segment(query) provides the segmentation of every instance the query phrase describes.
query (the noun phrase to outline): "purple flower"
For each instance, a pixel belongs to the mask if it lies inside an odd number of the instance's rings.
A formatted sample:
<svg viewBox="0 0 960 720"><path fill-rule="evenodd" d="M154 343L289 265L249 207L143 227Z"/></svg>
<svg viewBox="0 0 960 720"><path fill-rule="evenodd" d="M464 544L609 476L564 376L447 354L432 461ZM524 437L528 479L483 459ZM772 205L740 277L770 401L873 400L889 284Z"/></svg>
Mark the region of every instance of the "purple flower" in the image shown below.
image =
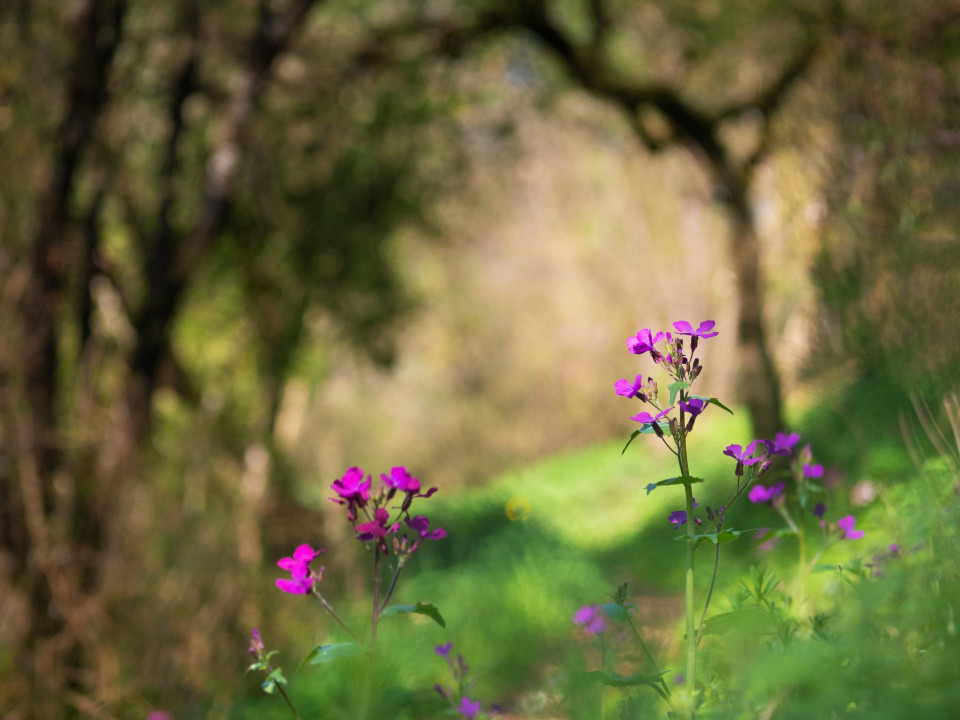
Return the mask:
<svg viewBox="0 0 960 720"><path fill-rule="evenodd" d="M381 479L385 486L409 493L418 493L421 488L421 484L419 480L411 476L404 466L392 467L390 476L381 473Z"/></svg>
<svg viewBox="0 0 960 720"><path fill-rule="evenodd" d="M757 440L753 441L744 449L738 444L733 444L726 447L723 454L735 459L747 466L757 463L763 458L757 457L753 458L749 457L756 450Z"/></svg>
<svg viewBox="0 0 960 720"><path fill-rule="evenodd" d="M804 464L803 469L803 478L814 479L822 478L824 473L823 465L818 464Z"/></svg>
<svg viewBox="0 0 960 720"><path fill-rule="evenodd" d="M748 496L751 502L756 504L768 502L780 496L785 488L785 483L781 481L774 485L768 488L761 485L755 485L751 490Z"/></svg>
<svg viewBox="0 0 960 720"><path fill-rule="evenodd" d="M654 415L648 412L642 412L635 416L629 418L644 425L652 425L656 426L660 419L666 416L673 408L672 406Z"/></svg>
<svg viewBox="0 0 960 720"><path fill-rule="evenodd" d="M686 511L676 511L671 513L668 519L669 519L670 523L678 527L686 524L687 520L687 515Z"/></svg>
<svg viewBox="0 0 960 720"><path fill-rule="evenodd" d="M669 342L669 335L659 331L655 337L650 329L641 329L635 337L628 338L626 342L629 351L633 354L653 353L655 344L666 338Z"/></svg>
<svg viewBox="0 0 960 720"><path fill-rule="evenodd" d="M680 409L694 417L696 417L704 411L709 402L699 397L692 397L686 400L682 400L679 404Z"/></svg>
<svg viewBox="0 0 960 720"><path fill-rule="evenodd" d="M710 332L715 325L715 321L709 320L702 322L696 330L693 329L691 324L686 321L679 321L672 323L677 332L682 335L688 335L694 337L710 338L718 335L718 332Z"/></svg>
<svg viewBox="0 0 960 720"><path fill-rule="evenodd" d="M744 449L738 444L732 444L726 447L723 454L728 456L737 460L737 464L735 474L739 477L743 475L744 467L755 464L763 459L762 456L753 458L749 457L755 451L758 441L754 440Z"/></svg>
<svg viewBox="0 0 960 720"><path fill-rule="evenodd" d="M323 566L318 572L310 572L309 565L323 550L313 550L308 544L302 544L295 549L293 556L280 559L277 563L278 567L291 573L291 579L278 579L274 582L278 588L285 592L293 594L306 594L310 593L315 584L322 579Z"/></svg>
<svg viewBox="0 0 960 720"><path fill-rule="evenodd" d="M407 517L405 522L409 527L417 532L421 538L436 540L446 537L447 533L443 528L438 528L428 532L429 520L426 516L419 515L412 518Z"/></svg>
<svg viewBox="0 0 960 720"><path fill-rule="evenodd" d="M615 383L615 388L617 395L618 395L630 398L637 396L643 386L643 376L638 374L633 382L623 379L617 380Z"/></svg>
<svg viewBox="0 0 960 720"><path fill-rule="evenodd" d="M801 438L799 434L794 432L789 434L782 432L777 432L771 446L768 444L768 452L782 456L788 455L796 444L798 444Z"/></svg>
<svg viewBox="0 0 960 720"><path fill-rule="evenodd" d="M364 479L364 474L362 470L356 467L351 467L342 477L331 484L331 488L338 494L339 498L329 498L334 502L348 505L348 518L352 521L357 520L357 508L365 506L370 497L371 478Z"/></svg>
<svg viewBox="0 0 960 720"><path fill-rule="evenodd" d="M854 529L856 521L854 516L850 515L839 519L837 523L838 528L844 533L844 538L852 540L859 539L865 535L864 531Z"/></svg>
<svg viewBox="0 0 960 720"><path fill-rule="evenodd" d="M382 538L390 532L395 532L399 526L399 522L391 526L387 524L391 513L386 508L377 508L374 520L356 526L357 538L362 541L367 541L377 538Z"/></svg>
<svg viewBox="0 0 960 720"><path fill-rule="evenodd" d="M584 628L584 632L588 635L597 635L605 629L606 624L599 605L587 605L578 609L571 618L573 623Z"/></svg>
<svg viewBox="0 0 960 720"><path fill-rule="evenodd" d="M249 648L249 653L258 659L265 649L265 647L257 629L253 628L251 635L251 642Z"/></svg>
<svg viewBox="0 0 960 720"><path fill-rule="evenodd" d="M823 518L826 510L825 504L821 502L814 507L812 512L816 516L821 519Z"/></svg>
<svg viewBox="0 0 960 720"><path fill-rule="evenodd" d="M464 696L461 701L461 704L457 711L472 720L480 710L482 702L478 701L475 702Z"/></svg>
<svg viewBox="0 0 960 720"><path fill-rule="evenodd" d="M435 654L446 659L449 659L449 654L452 648L452 642L448 642L435 648Z"/></svg>

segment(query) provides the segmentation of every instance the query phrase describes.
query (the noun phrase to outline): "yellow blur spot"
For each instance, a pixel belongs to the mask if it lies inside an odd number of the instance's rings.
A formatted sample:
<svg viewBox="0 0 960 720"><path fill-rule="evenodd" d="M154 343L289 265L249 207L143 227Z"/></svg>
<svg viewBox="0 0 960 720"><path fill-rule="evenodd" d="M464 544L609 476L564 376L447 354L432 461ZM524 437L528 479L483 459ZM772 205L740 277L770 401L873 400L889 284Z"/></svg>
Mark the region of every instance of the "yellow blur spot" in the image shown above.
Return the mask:
<svg viewBox="0 0 960 720"><path fill-rule="evenodd" d="M523 497L513 497L507 503L505 509L506 515L510 521L526 520L529 516L532 510L532 503L527 499Z"/></svg>

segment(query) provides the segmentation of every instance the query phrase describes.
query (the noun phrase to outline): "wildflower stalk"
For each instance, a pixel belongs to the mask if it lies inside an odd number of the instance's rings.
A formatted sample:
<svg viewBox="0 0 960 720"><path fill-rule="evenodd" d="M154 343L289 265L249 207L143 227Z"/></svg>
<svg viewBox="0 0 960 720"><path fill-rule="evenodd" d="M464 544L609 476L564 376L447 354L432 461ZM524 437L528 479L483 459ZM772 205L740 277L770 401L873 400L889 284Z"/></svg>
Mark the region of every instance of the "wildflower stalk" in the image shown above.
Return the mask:
<svg viewBox="0 0 960 720"><path fill-rule="evenodd" d="M333 618L350 636L355 641L359 641L359 639L350 629L337 614L327 600L322 595L317 585L315 585L312 592L314 597L320 602L322 606Z"/></svg>
<svg viewBox="0 0 960 720"><path fill-rule="evenodd" d="M696 523L694 519L694 500L691 483L684 483L686 505L687 529L685 589L686 637L686 685L691 704L691 717L694 716L693 698L695 689L697 641L694 613L694 553L696 542ZM681 410L678 432L678 458L682 477L689 477L689 468L686 441L686 431Z"/></svg>
<svg viewBox="0 0 960 720"><path fill-rule="evenodd" d="M635 625L630 617L629 612L625 613L627 621L647 659L653 668L655 673L659 676L660 682L664 691L661 695L669 702L670 690L664 679L662 674L657 664L646 645Z"/></svg>
<svg viewBox="0 0 960 720"><path fill-rule="evenodd" d="M703 627L707 611L712 597L712 593L714 588L718 573L720 550L720 542L715 544L715 560L713 572L704 607L702 613L696 636L696 643L698 647L702 637L703 631Z"/></svg>
<svg viewBox="0 0 960 720"><path fill-rule="evenodd" d="M365 720L369 706L376 655L378 620L380 615L380 562L381 556L379 548L374 544L374 574L373 597L371 616L371 625L369 659L361 701L359 720Z"/></svg>

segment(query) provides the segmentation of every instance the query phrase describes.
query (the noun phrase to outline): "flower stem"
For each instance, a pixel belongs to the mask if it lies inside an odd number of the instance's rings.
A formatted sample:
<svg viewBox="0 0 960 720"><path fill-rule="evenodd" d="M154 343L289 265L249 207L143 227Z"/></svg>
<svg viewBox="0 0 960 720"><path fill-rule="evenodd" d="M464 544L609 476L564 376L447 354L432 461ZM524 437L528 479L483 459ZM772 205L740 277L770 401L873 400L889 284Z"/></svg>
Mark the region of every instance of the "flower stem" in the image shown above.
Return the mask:
<svg viewBox="0 0 960 720"><path fill-rule="evenodd" d="M655 673L659 676L660 682L665 692L665 696L669 701L670 689L664 680L656 662L652 656L628 613L627 614L627 620L645 655L653 668Z"/></svg>
<svg viewBox="0 0 960 720"><path fill-rule="evenodd" d="M374 580L370 638L369 661L361 701L359 720L365 720L369 706L375 662L377 639L377 629L379 617L380 591L380 549L374 544Z"/></svg>
<svg viewBox="0 0 960 720"><path fill-rule="evenodd" d="M696 524L693 513L694 507L693 491L690 483L684 483L688 538L686 546L685 603L686 627L686 683L690 706L690 718L695 716L695 705L694 698L695 692L697 641L694 614L694 551L696 543ZM678 456L681 473L684 477L689 477L689 471L686 441L686 431L681 422L678 432Z"/></svg>
<svg viewBox="0 0 960 720"><path fill-rule="evenodd" d="M718 542L715 547L715 562L712 576L706 600L701 617L696 637L696 642L698 646L702 637L705 618L711 599L718 573L718 569L720 552L720 543Z"/></svg>
<svg viewBox="0 0 960 720"><path fill-rule="evenodd" d="M403 566L402 564L399 564L394 574L389 588L384 596L382 603L381 603L378 611L378 615L382 613L390 599L395 588Z"/></svg>
<svg viewBox="0 0 960 720"><path fill-rule="evenodd" d="M336 613L331 606L315 586L313 592L314 597L316 597L323 607L334 619L350 636L355 641L359 642L359 639L350 629Z"/></svg>

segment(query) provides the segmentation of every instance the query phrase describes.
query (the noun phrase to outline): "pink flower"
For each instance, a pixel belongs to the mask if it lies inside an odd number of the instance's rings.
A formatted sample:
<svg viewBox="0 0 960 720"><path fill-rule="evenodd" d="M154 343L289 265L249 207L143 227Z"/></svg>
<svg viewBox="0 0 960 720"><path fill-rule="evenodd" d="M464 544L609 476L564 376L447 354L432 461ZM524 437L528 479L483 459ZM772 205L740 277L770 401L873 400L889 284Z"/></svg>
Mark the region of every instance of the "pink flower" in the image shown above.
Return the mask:
<svg viewBox="0 0 960 720"><path fill-rule="evenodd" d="M291 575L290 579L281 578L275 581L276 586L283 591L292 594L309 594L316 583L322 579L323 566L318 572L313 572L309 569L309 565L323 550L313 550L308 544L302 544L296 548L292 557L286 557L279 560L277 564L281 569L289 571Z"/></svg>
<svg viewBox="0 0 960 720"><path fill-rule="evenodd" d="M865 535L864 531L854 529L856 521L854 516L850 515L839 519L837 523L838 528L844 533L844 538L852 540L859 539Z"/></svg>

